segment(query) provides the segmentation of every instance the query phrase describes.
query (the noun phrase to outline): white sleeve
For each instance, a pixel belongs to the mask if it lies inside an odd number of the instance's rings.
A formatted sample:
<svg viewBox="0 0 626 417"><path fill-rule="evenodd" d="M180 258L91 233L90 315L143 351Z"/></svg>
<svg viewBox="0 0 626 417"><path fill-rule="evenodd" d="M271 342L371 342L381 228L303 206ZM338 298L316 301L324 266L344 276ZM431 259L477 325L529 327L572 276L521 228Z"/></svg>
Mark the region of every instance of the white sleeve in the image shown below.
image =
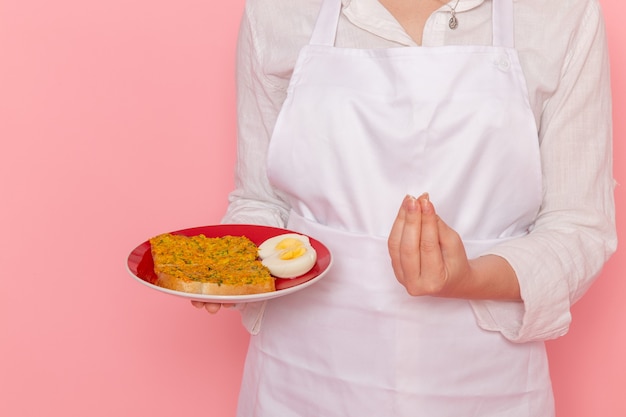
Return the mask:
<svg viewBox="0 0 626 417"><path fill-rule="evenodd" d="M257 224L281 227L285 226L289 208L286 203L271 186L268 180L266 168L267 152L274 124L285 96L285 86L274 86L265 75L259 58L260 48L249 18L248 10L246 8L240 27L237 50L237 105L238 127L237 158L235 174L235 188L229 196L229 206L221 223L238 223Z"/></svg>
<svg viewBox="0 0 626 417"><path fill-rule="evenodd" d="M286 95L286 84L288 80L272 80L265 75L260 55L264 48L254 31L254 27L251 23L248 3L240 25L237 49L237 115L238 125L237 158L235 174L235 189L230 193L227 211L222 219L222 223L256 224L278 227L284 227L287 221L289 209L287 204L270 185L266 171L267 152L275 122ZM237 309L241 312L242 324L253 335L259 333L267 301L236 305Z"/></svg>
<svg viewBox="0 0 626 417"><path fill-rule="evenodd" d="M604 23L597 2L591 0L585 18L574 35L558 89L545 105L539 130L543 175L543 203L536 222L528 235L499 245L489 252L506 258L516 272L519 281L523 302L471 301L480 326L488 330L498 331L511 341L518 342L553 339L567 333L571 319L570 308L586 291L600 272L603 265L615 250L617 243L615 223L614 192L615 183L612 172L612 131L609 65Z"/></svg>

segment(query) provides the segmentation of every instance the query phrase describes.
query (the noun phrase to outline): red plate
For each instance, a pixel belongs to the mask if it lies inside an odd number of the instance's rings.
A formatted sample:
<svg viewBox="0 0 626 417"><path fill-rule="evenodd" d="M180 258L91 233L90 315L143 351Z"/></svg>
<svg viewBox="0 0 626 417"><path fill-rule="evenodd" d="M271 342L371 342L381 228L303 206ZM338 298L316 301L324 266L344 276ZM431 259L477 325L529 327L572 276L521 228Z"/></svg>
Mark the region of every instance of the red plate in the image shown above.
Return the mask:
<svg viewBox="0 0 626 417"><path fill-rule="evenodd" d="M238 303L260 301L286 295L305 288L322 278L326 274L332 263L332 256L328 248L316 239L309 237L311 244L317 253L317 261L311 270L305 274L292 279L276 278L276 291L267 293L228 296L222 295L205 295L176 291L160 287L155 284L157 278L154 269L149 240L142 243L129 254L127 261L127 267L131 275L141 283L158 291L198 301L228 303ZM228 235L235 236L244 236L248 238L258 246L265 240L278 235L288 233L299 233L285 229L265 226L238 224L224 224L218 225L204 226L176 231L170 233L187 236L194 236L202 234L208 237L220 237Z"/></svg>

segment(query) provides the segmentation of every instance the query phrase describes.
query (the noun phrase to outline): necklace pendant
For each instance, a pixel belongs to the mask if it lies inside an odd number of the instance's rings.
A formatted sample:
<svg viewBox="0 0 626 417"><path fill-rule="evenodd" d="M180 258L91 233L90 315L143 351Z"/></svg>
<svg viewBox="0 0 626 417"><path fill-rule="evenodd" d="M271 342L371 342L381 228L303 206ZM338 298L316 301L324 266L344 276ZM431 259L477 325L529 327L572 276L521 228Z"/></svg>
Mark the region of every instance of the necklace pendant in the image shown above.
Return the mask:
<svg viewBox="0 0 626 417"><path fill-rule="evenodd" d="M449 20L449 28L453 30L457 28L458 26L458 21L454 13L452 15Z"/></svg>

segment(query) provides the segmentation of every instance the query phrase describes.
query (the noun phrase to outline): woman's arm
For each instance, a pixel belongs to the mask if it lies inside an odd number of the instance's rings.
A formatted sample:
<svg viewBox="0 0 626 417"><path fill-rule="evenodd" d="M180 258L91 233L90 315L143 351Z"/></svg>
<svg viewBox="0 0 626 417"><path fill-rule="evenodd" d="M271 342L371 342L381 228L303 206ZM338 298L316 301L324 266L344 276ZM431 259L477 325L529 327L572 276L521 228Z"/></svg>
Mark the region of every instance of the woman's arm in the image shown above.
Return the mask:
<svg viewBox="0 0 626 417"><path fill-rule="evenodd" d="M570 308L589 288L616 247L615 209L613 196L611 95L608 56L603 20L597 2L589 0L584 16L571 36L557 89L545 103L541 116L539 133L543 175L543 203L535 223L527 236L501 243L479 258L467 260L455 232L451 230L435 215L431 203L412 211L412 202L405 201L390 237L390 252L395 272L410 293L463 298L469 299L480 327L499 332L511 341L523 342L556 338L567 332L571 319ZM428 272L423 276L425 259Z"/></svg>
<svg viewBox="0 0 626 417"><path fill-rule="evenodd" d="M267 225L281 227L285 225L289 208L285 202L272 188L267 177L266 166L267 152L274 124L285 96L286 85L273 85L265 75L261 55L265 47L259 46L250 17L248 8L246 8L241 22L237 48L237 118L238 122L237 157L235 175L235 189L229 196L229 205L222 223L243 223Z"/></svg>
<svg viewBox="0 0 626 417"><path fill-rule="evenodd" d="M253 25L251 25L248 3L241 21L237 47L237 114L238 126L237 157L235 173L235 189L230 193L227 211L222 219L222 223L255 224L282 227L286 224L289 207L272 188L267 177L266 168L267 152L274 124L285 95L285 87L273 84L265 77L262 62L259 56L262 48L257 45ZM264 303L253 303L235 306L242 311L244 324L251 333L262 312ZM191 304L212 314L219 312L222 307L234 307L234 304L207 303L192 300Z"/></svg>

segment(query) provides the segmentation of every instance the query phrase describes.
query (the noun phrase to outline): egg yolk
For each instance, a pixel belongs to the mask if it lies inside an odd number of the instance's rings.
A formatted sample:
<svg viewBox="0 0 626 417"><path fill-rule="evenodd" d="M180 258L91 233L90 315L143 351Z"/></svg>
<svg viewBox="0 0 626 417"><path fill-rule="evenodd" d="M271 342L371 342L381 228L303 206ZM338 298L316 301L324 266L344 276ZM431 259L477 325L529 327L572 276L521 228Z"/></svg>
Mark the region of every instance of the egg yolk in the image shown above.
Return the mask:
<svg viewBox="0 0 626 417"><path fill-rule="evenodd" d="M306 250L302 241L292 238L285 238L278 243L275 247L276 249L281 251L279 258L285 260L289 260L297 258L305 254Z"/></svg>

